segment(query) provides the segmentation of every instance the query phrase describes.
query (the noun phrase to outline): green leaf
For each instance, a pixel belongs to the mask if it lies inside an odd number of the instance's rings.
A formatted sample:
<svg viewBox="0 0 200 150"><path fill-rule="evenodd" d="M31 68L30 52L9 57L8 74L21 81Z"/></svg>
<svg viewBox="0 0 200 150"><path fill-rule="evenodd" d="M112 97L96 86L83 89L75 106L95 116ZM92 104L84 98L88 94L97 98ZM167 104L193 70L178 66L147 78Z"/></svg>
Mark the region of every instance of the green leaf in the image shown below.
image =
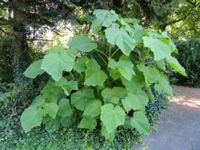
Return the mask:
<svg viewBox="0 0 200 150"><path fill-rule="evenodd" d="M49 115L50 116L51 116L54 120L56 116L58 111L58 105L55 103L45 103L43 107L44 111L44 113Z"/></svg>
<svg viewBox="0 0 200 150"><path fill-rule="evenodd" d="M150 125L146 116L144 112L142 111L136 111L135 113L134 111L134 115L131 119L131 123L130 121L132 127L136 129L140 134L148 134L150 131Z"/></svg>
<svg viewBox="0 0 200 150"><path fill-rule="evenodd" d="M60 118L60 122L63 127L68 128L72 127L76 119L73 115L69 117L64 117Z"/></svg>
<svg viewBox="0 0 200 150"><path fill-rule="evenodd" d="M123 109L119 106L114 107L112 104L106 104L101 107L101 114L100 118L108 134L112 134L118 126L123 125L125 121L125 113Z"/></svg>
<svg viewBox="0 0 200 150"><path fill-rule="evenodd" d="M100 114L101 108L101 101L99 100L92 100L88 102L85 108L83 115L89 117L93 118L98 116Z"/></svg>
<svg viewBox="0 0 200 150"><path fill-rule="evenodd" d="M188 76L187 75L184 68L182 67L176 58L172 57L167 57L169 58L166 58L167 63L175 70L179 73L184 76Z"/></svg>
<svg viewBox="0 0 200 150"><path fill-rule="evenodd" d="M105 35L108 42L109 43L113 45L117 45L120 50L126 55L129 56L130 52L135 48L136 44L134 39L129 36L125 29L121 29L112 27L105 29Z"/></svg>
<svg viewBox="0 0 200 150"><path fill-rule="evenodd" d="M161 74L159 80L159 84L157 84L156 83L155 88L162 93L164 93L168 96L173 97L173 90L168 80L167 76L166 76L163 74Z"/></svg>
<svg viewBox="0 0 200 150"><path fill-rule="evenodd" d="M171 50L171 52L176 52L177 49L175 44L174 43L167 34L166 32L163 32L161 33L162 37L161 38L162 42L167 43L165 44L169 45L169 46Z"/></svg>
<svg viewBox="0 0 200 150"><path fill-rule="evenodd" d="M69 100L65 98L64 98L60 100L59 103L58 115L64 117L68 117L72 116L72 112L73 114L71 107L69 103Z"/></svg>
<svg viewBox="0 0 200 150"><path fill-rule="evenodd" d="M41 68L42 69L48 73L55 81L59 81L57 80L61 79L63 71L71 71L74 65L74 60L73 56L66 51L58 49L58 51L49 52L48 54L44 56L44 59L42 63Z"/></svg>
<svg viewBox="0 0 200 150"><path fill-rule="evenodd" d="M161 41L162 40L151 38L153 37L143 37L144 46L150 48L150 49L153 53L154 54L154 58L156 61L161 60L169 56L170 56L171 50L169 46Z"/></svg>
<svg viewBox="0 0 200 150"><path fill-rule="evenodd" d="M124 98L127 94L127 92L125 88L121 87L113 87L112 89L110 88L105 88L101 93L102 96L105 103L109 103L118 104L120 99Z"/></svg>
<svg viewBox="0 0 200 150"><path fill-rule="evenodd" d="M89 61L88 62L86 66L87 66L85 73L85 79L84 84L88 86L103 86L106 79L107 79L107 75L103 72L105 71L102 71L98 63L93 59Z"/></svg>
<svg viewBox="0 0 200 150"><path fill-rule="evenodd" d="M143 75L140 73L136 73L138 74L134 75L130 81L126 79L122 78L121 77L122 83L126 88L129 92L133 92L139 90L144 87L145 87L145 84Z"/></svg>
<svg viewBox="0 0 200 150"><path fill-rule="evenodd" d="M77 127L81 128L88 129L92 130L96 128L97 123L95 119L94 118L84 117L83 118L79 124L80 125Z"/></svg>
<svg viewBox="0 0 200 150"><path fill-rule="evenodd" d="M45 122L45 128L48 132L52 132L58 130L60 126L60 120L57 118L53 119L51 119L47 122Z"/></svg>
<svg viewBox="0 0 200 150"><path fill-rule="evenodd" d="M120 78L120 74L117 67L117 63L114 59L110 58L108 58L108 66L109 68L108 69L111 77L115 80L119 78Z"/></svg>
<svg viewBox="0 0 200 150"><path fill-rule="evenodd" d="M166 72L166 65L165 60L161 60L156 62L157 67L165 72Z"/></svg>
<svg viewBox="0 0 200 150"><path fill-rule="evenodd" d="M76 81L69 81L68 84L63 86L62 89L63 89L65 94L68 96L69 96L72 90L78 90L78 82Z"/></svg>
<svg viewBox="0 0 200 150"><path fill-rule="evenodd" d="M24 73L25 76L30 78L33 79L37 77L37 76L42 74L43 73L45 72L41 69L41 65L43 60L41 59L39 60L38 60L33 63L28 67Z"/></svg>
<svg viewBox="0 0 200 150"><path fill-rule="evenodd" d="M142 91L132 94L133 93L128 93L128 95L124 100L123 98L122 103L127 113L131 110L140 110L144 111L145 110L145 106L148 104L148 98L145 92L141 90Z"/></svg>
<svg viewBox="0 0 200 150"><path fill-rule="evenodd" d="M92 89L90 88L83 88L76 92L71 95L71 104L79 110L84 111L86 106L88 103L90 101L94 99L95 99L95 97Z"/></svg>
<svg viewBox="0 0 200 150"><path fill-rule="evenodd" d="M159 70L157 68L149 66L145 66L145 65L141 63L142 64L140 64L137 66L140 71L143 72L146 84L148 85L146 86L152 85L150 84L155 83L159 82L159 78L161 74Z"/></svg>
<svg viewBox="0 0 200 150"><path fill-rule="evenodd" d="M130 61L128 57L121 56L118 62L117 63L114 59L110 58L109 57L109 62L108 67L109 67L115 70L118 70L119 74L121 74L121 76L128 80L132 80L131 79L135 73L133 69L134 66L133 65L131 61Z"/></svg>
<svg viewBox="0 0 200 150"><path fill-rule="evenodd" d="M95 32L97 32L101 30L103 22L103 20L99 19L94 19L96 20L92 21L91 29Z"/></svg>
<svg viewBox="0 0 200 150"><path fill-rule="evenodd" d="M63 77L60 79L56 82L55 81L55 86L61 87L68 84L69 81L64 77Z"/></svg>
<svg viewBox="0 0 200 150"><path fill-rule="evenodd" d="M75 64L73 69L77 72L80 73L84 72L86 69L86 64L89 60L88 57L84 56L80 56L82 57L78 58Z"/></svg>
<svg viewBox="0 0 200 150"><path fill-rule="evenodd" d="M113 11L111 11L100 9L96 9L93 13L96 17L98 20L99 20L101 20L102 24L101 22L102 26L107 27L112 26L110 25L118 19L118 15ZM98 30L100 27L99 28L100 24L100 21L99 21L98 21L98 26L96 25L97 23L95 22L93 22L93 24L95 23L95 25L92 26L98 27Z"/></svg>
<svg viewBox="0 0 200 150"><path fill-rule="evenodd" d="M20 119L22 126L22 127L25 131L26 132L30 131L33 128L38 126L42 123L43 115L43 110L39 107L29 106L31 107L26 108L22 114Z"/></svg>
<svg viewBox="0 0 200 150"><path fill-rule="evenodd" d="M132 80L131 79L135 73L133 69L133 65L129 58L121 56L117 64L118 64L117 66L119 67L117 67L121 75L128 80Z"/></svg>
<svg viewBox="0 0 200 150"><path fill-rule="evenodd" d="M108 70L110 74L111 77L115 80L119 79L121 75L120 74L117 68L114 69L108 68Z"/></svg>
<svg viewBox="0 0 200 150"><path fill-rule="evenodd" d="M36 97L35 98L32 103L31 106L40 107L42 107L45 102L45 98L44 98L40 95Z"/></svg>
<svg viewBox="0 0 200 150"><path fill-rule="evenodd" d="M136 43L142 43L143 41L144 40L142 38L146 35L146 31L143 29L135 29L134 31L133 38L135 39Z"/></svg>
<svg viewBox="0 0 200 150"><path fill-rule="evenodd" d="M74 52L79 51L85 52L89 52L97 48L97 44L91 40L88 36L84 35L77 35L76 37L75 35L69 43L69 47L70 51Z"/></svg>
<svg viewBox="0 0 200 150"><path fill-rule="evenodd" d="M114 139L115 135L115 131L111 132L108 132L105 127L106 126L102 125L101 130L101 134L108 140L112 141Z"/></svg>
<svg viewBox="0 0 200 150"><path fill-rule="evenodd" d="M44 87L41 92L42 99L43 98L44 98L46 102L51 102L49 103L53 102L56 103L58 99L60 94L62 91L63 90L59 87L55 86L55 81L54 81L50 79L46 85Z"/></svg>
<svg viewBox="0 0 200 150"><path fill-rule="evenodd" d="M55 83L55 86L57 86L61 87L64 91L64 93L68 96L69 96L72 90L78 90L78 85L77 81L72 81L74 80L69 81L65 78L63 76L60 80Z"/></svg>

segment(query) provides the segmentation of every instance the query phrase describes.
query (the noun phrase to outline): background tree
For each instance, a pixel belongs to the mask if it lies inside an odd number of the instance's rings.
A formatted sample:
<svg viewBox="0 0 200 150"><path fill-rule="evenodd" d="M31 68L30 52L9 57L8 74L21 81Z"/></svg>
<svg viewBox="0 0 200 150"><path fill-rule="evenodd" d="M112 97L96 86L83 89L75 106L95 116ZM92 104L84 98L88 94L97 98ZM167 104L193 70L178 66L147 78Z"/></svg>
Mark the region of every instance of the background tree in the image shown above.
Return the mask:
<svg viewBox="0 0 200 150"><path fill-rule="evenodd" d="M41 39L41 36L48 28L56 32L56 24L61 20L73 19L76 20L80 17L80 10L88 14L92 12L95 8L114 9L118 13L128 17L135 17L143 21L141 23L147 26L150 25L162 30L167 30L174 35L179 36L188 36L197 38L200 37L200 17L199 19L200 4L199 0L150 0L114 0L110 1L106 0L58 0L54 1L50 0L45 1L37 0L0 0L0 26L1 44L4 45L1 50L7 53L7 58L13 61L4 62L4 71L7 67L12 77L12 75L16 85L24 85L27 81L23 74L24 70L31 62L31 53L32 51L31 44L36 41L46 39ZM3 50L6 46L8 50ZM8 40L1 40L6 38Z"/></svg>

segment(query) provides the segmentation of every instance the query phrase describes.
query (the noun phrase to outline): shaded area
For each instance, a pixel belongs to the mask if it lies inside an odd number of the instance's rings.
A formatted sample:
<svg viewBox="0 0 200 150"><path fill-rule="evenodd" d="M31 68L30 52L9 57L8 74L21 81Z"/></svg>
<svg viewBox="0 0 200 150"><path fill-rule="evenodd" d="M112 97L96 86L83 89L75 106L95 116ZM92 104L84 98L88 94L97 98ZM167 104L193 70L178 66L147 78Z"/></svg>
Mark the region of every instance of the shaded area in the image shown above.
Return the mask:
<svg viewBox="0 0 200 150"><path fill-rule="evenodd" d="M168 109L163 112L159 121L151 135L147 136L144 141L145 142L141 145L137 145L133 147L133 150L143 150L141 149L150 150L200 150L200 127L200 89L196 88L191 88L180 86L174 86L175 93L176 93L174 98L170 100L170 104L168 107Z"/></svg>

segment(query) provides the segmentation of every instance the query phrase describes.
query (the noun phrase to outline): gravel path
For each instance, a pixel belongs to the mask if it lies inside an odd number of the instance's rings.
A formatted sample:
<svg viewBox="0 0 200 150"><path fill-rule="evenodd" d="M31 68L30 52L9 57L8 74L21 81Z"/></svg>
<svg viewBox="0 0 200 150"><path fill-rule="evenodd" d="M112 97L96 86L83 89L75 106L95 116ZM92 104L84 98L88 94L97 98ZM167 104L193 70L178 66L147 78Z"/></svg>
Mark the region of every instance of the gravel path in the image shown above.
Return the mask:
<svg viewBox="0 0 200 150"><path fill-rule="evenodd" d="M142 145L138 145L134 146L132 150L200 150L200 89L196 88L191 88L180 86L174 86L175 95L177 95L172 99L170 100L170 104L167 109L161 114L161 116L160 120L155 127L155 130L148 136L144 139L144 143Z"/></svg>

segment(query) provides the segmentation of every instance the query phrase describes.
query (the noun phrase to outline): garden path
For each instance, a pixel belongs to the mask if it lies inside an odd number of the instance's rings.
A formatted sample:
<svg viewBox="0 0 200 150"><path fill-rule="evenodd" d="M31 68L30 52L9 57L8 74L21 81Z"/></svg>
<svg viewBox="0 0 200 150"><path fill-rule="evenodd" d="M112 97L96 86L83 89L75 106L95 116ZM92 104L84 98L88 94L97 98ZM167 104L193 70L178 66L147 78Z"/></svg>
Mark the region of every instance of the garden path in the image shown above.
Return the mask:
<svg viewBox="0 0 200 150"><path fill-rule="evenodd" d="M138 145L134 146L132 150L200 150L200 89L196 88L191 88L180 86L174 86L175 96L174 98L170 100L170 103L167 109L162 112L160 119L155 127L155 130L148 136L144 139L144 143L142 145Z"/></svg>

